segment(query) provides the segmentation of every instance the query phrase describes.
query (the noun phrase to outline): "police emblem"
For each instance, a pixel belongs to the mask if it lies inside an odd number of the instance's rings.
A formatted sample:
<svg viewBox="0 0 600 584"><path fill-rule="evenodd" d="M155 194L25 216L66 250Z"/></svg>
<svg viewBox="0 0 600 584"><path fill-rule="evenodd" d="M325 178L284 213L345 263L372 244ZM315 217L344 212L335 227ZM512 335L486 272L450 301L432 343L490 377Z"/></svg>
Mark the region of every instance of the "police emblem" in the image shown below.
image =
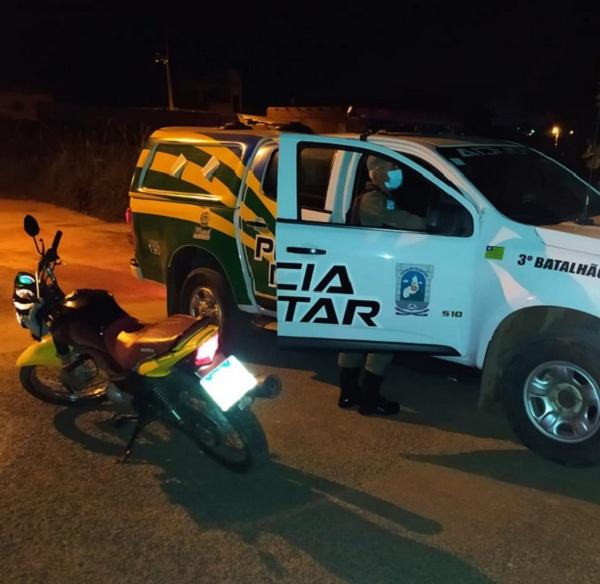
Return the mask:
<svg viewBox="0 0 600 584"><path fill-rule="evenodd" d="M200 226L196 226L193 233L192 237L195 239L205 240L209 240L211 236L210 221L210 213L207 211L201 213L200 220Z"/></svg>
<svg viewBox="0 0 600 584"><path fill-rule="evenodd" d="M404 315L427 316L429 312L429 304L431 281L433 276L434 266L430 265L396 264L396 315Z"/></svg>

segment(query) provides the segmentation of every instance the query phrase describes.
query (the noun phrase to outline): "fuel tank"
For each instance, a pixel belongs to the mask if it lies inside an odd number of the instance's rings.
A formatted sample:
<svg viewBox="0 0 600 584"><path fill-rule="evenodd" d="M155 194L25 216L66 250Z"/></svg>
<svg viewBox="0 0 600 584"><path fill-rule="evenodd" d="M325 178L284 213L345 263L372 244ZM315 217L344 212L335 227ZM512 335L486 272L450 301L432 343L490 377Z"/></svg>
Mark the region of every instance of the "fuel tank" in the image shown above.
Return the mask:
<svg viewBox="0 0 600 584"><path fill-rule="evenodd" d="M65 296L63 300L61 309L52 329L53 336L61 342L66 344L93 348L100 351L106 351L102 333L104 328L119 318L127 316L127 312L122 309L111 294L105 290L83 289L78 289Z"/></svg>

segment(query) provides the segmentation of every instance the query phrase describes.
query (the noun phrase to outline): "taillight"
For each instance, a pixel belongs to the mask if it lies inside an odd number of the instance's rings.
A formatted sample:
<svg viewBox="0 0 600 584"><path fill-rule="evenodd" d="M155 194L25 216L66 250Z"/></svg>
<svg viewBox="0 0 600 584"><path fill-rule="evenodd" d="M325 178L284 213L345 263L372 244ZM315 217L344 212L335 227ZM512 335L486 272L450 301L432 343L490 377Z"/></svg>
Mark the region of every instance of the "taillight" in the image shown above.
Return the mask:
<svg viewBox="0 0 600 584"><path fill-rule="evenodd" d="M128 207L125 211L124 220L125 218L125 223L129 225L130 224L132 223L132 212L130 208Z"/></svg>
<svg viewBox="0 0 600 584"><path fill-rule="evenodd" d="M202 366L211 364L218 350L219 345L219 341L218 334L216 334L201 344L198 348L196 353L195 364L198 366Z"/></svg>

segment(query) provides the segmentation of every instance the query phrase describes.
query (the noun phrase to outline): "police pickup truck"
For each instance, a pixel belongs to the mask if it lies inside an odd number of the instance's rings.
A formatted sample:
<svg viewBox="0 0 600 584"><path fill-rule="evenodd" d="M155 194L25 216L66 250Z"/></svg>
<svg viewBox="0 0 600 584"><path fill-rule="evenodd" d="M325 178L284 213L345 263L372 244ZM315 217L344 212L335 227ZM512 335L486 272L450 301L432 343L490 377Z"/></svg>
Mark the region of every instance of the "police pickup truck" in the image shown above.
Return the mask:
<svg viewBox="0 0 600 584"><path fill-rule="evenodd" d="M339 135L286 134L271 131L167 128L154 132L141 153L131 185L130 201L135 249L132 265L139 276L166 284L168 311L215 315L226 338L240 311L277 320L277 332L281 346L349 350L424 352L483 370L480 406L501 400L516 435L535 452L565 464L585 464L600 461L600 193L546 155L513 142L395 134ZM363 193L369 179L366 162L371 155L394 162L402 171L402 182L390 204L422 217L426 227L419 231L358 225L350 219L353 201Z"/></svg>

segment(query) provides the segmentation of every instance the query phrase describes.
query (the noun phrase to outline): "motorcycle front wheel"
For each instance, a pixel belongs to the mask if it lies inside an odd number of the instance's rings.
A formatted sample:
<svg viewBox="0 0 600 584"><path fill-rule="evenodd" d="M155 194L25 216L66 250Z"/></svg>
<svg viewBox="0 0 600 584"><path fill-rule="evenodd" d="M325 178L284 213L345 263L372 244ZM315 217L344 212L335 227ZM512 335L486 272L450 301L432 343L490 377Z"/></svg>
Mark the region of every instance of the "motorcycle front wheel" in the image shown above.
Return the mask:
<svg viewBox="0 0 600 584"><path fill-rule="evenodd" d="M61 368L34 365L22 367L20 371L20 381L23 387L36 398L49 403L60 405L83 405L103 399L106 395L108 377L93 364L93 360L89 359L83 363L88 364L89 380L83 379L79 387L68 388L64 382L63 373Z"/></svg>
<svg viewBox="0 0 600 584"><path fill-rule="evenodd" d="M180 395L180 405L178 409L183 415L183 424L181 428L209 457L231 470L242 473L260 467L269 460L269 449L267 439L261 425L254 414L249 408L241 409L234 405L230 410L224 412L211 401L191 392L184 391Z"/></svg>

